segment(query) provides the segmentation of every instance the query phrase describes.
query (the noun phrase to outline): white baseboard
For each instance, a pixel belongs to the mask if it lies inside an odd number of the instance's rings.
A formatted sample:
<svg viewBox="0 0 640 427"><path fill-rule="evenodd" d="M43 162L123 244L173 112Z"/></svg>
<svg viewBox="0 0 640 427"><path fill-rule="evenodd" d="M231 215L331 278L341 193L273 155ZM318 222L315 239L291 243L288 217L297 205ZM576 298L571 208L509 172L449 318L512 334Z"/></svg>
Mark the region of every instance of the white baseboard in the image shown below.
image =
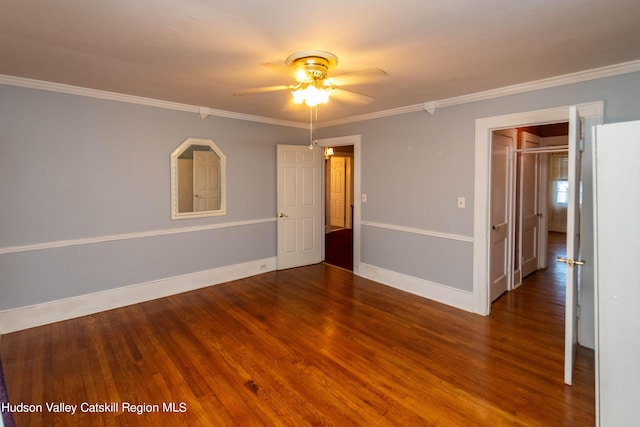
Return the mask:
<svg viewBox="0 0 640 427"><path fill-rule="evenodd" d="M272 257L173 277L118 288L14 309L0 311L0 334L3 334L65 320L155 299L209 286L227 282L263 273L276 270L276 258Z"/></svg>
<svg viewBox="0 0 640 427"><path fill-rule="evenodd" d="M474 312L473 307L473 293L461 290L440 284L389 270L364 263L360 263L359 275L366 278L386 285L398 289L429 299L470 312Z"/></svg>

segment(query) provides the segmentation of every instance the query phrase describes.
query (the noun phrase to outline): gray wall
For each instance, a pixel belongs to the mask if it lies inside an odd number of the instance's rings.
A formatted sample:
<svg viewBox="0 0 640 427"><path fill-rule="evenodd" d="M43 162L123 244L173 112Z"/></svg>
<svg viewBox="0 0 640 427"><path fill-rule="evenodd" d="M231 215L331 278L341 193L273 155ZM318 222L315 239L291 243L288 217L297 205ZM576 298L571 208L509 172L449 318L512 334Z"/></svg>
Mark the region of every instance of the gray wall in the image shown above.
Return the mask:
<svg viewBox="0 0 640 427"><path fill-rule="evenodd" d="M474 148L476 119L603 100L605 104L604 122L626 121L640 118L640 73L628 74L461 105L437 110L433 116L425 112L419 112L319 129L319 137L324 138L360 134L362 142L362 192L367 194L368 202L362 204L362 220L431 231L473 237ZM472 291L472 243L456 241L399 231L364 226L362 230L362 262L462 290ZM466 198L466 209L458 209L456 203L458 195Z"/></svg>
<svg viewBox="0 0 640 427"><path fill-rule="evenodd" d="M306 144L307 130L215 117L201 119L197 114L8 86L0 87L0 248L86 238L260 219L275 218L276 202L275 147L277 143ZM276 252L275 221L254 225L14 253L0 255L0 310L19 307L275 256ZM170 221L170 152L188 137L211 138L227 156L227 216Z"/></svg>
<svg viewBox="0 0 640 427"><path fill-rule="evenodd" d="M275 144L305 144L306 130L212 117L202 120L198 115L110 101L4 86L0 88L0 248L72 239L158 230L274 217L275 209ZM421 112L320 129L317 138L362 134L362 192L368 194L368 202L362 205L362 220L473 237L474 142L475 119L486 117L601 100L605 100L605 122L640 119L640 72L441 109L432 116ZM19 307L277 255L275 221L256 225L0 255L0 310ZM364 226L362 232L362 262L466 291L472 290L472 243ZM211 138L226 155L228 163L228 216L180 221L170 221L169 153L188 137ZM456 208L457 196L466 197L466 209Z"/></svg>

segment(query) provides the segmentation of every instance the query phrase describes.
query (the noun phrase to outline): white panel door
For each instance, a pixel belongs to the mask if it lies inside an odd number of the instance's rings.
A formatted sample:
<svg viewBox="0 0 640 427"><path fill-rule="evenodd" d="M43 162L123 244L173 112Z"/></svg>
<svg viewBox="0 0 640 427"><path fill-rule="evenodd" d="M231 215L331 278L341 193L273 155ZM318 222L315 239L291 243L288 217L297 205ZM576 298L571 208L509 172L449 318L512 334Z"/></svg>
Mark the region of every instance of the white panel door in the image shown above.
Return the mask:
<svg viewBox="0 0 640 427"><path fill-rule="evenodd" d="M509 208L509 200L511 188L510 184L509 161L510 149L515 143L515 132L510 132L505 134L494 132L492 139L491 162L491 171L490 248L489 252L490 262L489 270L490 280L490 301L494 301L503 293L507 291L510 264L509 260L510 254L508 242L508 237L510 226L509 219L510 215Z"/></svg>
<svg viewBox="0 0 640 427"><path fill-rule="evenodd" d="M211 211L220 209L220 184L219 157L209 150L206 151L193 151L193 212Z"/></svg>
<svg viewBox="0 0 640 427"><path fill-rule="evenodd" d="M277 145L277 205L278 213L277 236L277 259L278 269L283 269L312 264L322 262L322 241L321 170L323 157L319 146L310 151L309 146L291 145Z"/></svg>
<svg viewBox="0 0 640 427"><path fill-rule="evenodd" d="M539 237L539 154L531 153L524 153L520 155L520 172L519 176L520 192L519 217L520 241L519 259L523 277L527 276L538 269ZM535 135L523 131L521 138L521 148L526 150L540 147L541 138Z"/></svg>
<svg viewBox="0 0 640 427"><path fill-rule="evenodd" d="M564 380L566 384L572 384L572 375L577 347L578 307L579 301L578 297L579 281L579 266L576 261L580 262L580 225L581 191L581 169L582 153L580 141L581 129L580 119L578 115L577 107L571 106L569 114L569 164L568 168L569 196L567 211L567 237L566 260L558 260L567 263L566 284L565 323L565 359Z"/></svg>
<svg viewBox="0 0 640 427"><path fill-rule="evenodd" d="M638 403L640 399L640 317L638 308L640 299L640 288L637 265L639 256L640 228L638 221L640 209L640 166L640 121L596 126L594 133L593 156L594 221L594 254L596 309L596 418L599 426L638 426Z"/></svg>
<svg viewBox="0 0 640 427"><path fill-rule="evenodd" d="M330 180L330 225L337 227L345 227L345 210L346 202L345 181L346 159L343 157L332 156L330 159L330 169L331 173Z"/></svg>

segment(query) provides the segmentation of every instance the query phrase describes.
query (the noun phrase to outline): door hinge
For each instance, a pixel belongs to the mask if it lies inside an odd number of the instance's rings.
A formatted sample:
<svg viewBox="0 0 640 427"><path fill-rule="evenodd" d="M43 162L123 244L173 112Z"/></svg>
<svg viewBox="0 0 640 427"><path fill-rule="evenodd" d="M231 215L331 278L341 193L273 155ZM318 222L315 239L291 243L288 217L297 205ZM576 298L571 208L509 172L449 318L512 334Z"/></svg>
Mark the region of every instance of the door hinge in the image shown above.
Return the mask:
<svg viewBox="0 0 640 427"><path fill-rule="evenodd" d="M579 131L579 148L580 152L583 152L585 148L584 145L585 145L584 138L584 118L580 116Z"/></svg>

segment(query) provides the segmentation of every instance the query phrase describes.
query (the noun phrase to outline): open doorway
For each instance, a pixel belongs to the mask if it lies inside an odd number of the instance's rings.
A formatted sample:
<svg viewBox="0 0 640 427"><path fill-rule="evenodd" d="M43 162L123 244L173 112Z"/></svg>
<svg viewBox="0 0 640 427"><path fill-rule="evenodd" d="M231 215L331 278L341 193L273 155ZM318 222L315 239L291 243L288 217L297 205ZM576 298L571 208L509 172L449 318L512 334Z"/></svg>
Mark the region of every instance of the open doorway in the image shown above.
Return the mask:
<svg viewBox="0 0 640 427"><path fill-rule="evenodd" d="M589 186L590 179L581 179L581 159L591 141L590 134L584 130L602 122L604 108L602 102L591 103L491 117L476 120L476 150L474 204L474 311L487 316L490 311L489 291L490 287L489 274L491 263L490 243L495 233L490 219L492 184L492 136L494 130L514 128L530 125L539 125L569 121L569 199L567 217L566 258L562 260L567 265L565 301L565 383L570 385L578 342L578 335L587 337L593 333L593 311L583 309L587 306L593 307L593 272L589 268L579 269L586 264L580 254L585 253L592 254L592 235L589 227L583 228L588 232L585 239L581 239L583 230L581 224L590 223L592 217L590 209L592 201L589 197L584 201L585 209L581 209L582 197L581 184ZM509 275L508 282L513 283L513 265L509 265L507 271ZM582 307L582 316L578 325L579 302ZM586 176L591 177L589 168ZM583 193L589 195L589 188ZM586 242L584 246L580 246L582 241ZM513 221L507 226L512 227Z"/></svg>
<svg viewBox="0 0 640 427"><path fill-rule="evenodd" d="M572 137L578 132L574 124L583 120L583 129L603 122L604 105L601 101L573 106L566 106L476 119L475 146L474 200L473 276L473 311L482 315L488 315L490 311L489 288L490 253L489 252L492 229L490 215L490 199L492 190L491 175L492 168L491 149L492 131L494 130L561 122L569 120L570 126L570 148L576 143ZM581 292L580 301L592 308L592 273L587 265L585 271L588 275L586 292ZM585 242L586 252L591 253L591 235ZM585 211L590 220L589 209L591 201L586 199ZM588 131L585 135L588 145L591 138ZM576 250L576 245L572 242L572 250ZM583 309L583 322L586 314ZM573 204L569 204L574 212Z"/></svg>
<svg viewBox="0 0 640 427"><path fill-rule="evenodd" d="M330 147L325 147L325 245L325 262L348 270L353 271L353 253L354 243L353 223L355 202L354 197L354 145Z"/></svg>
<svg viewBox="0 0 640 427"><path fill-rule="evenodd" d="M566 233L568 190L568 152L569 122L554 123L503 129L493 131L491 141L491 188L490 213L491 217L490 276L490 302L493 302L506 292L515 289L523 283L523 279L535 272L548 267L548 231Z"/></svg>
<svg viewBox="0 0 640 427"><path fill-rule="evenodd" d="M352 271L354 275L359 275L361 253L361 201L362 197L361 188L361 135L350 135L338 137L319 139L315 141L318 146L324 149L329 148L333 148L335 154L335 148L340 147L349 146L353 147L351 176L352 184L352 201L351 218L352 244L351 248L352 256ZM323 249L323 259L326 263L326 255L327 251L326 238L327 234L323 232L323 236L318 238L322 239ZM326 193L326 172L323 167L322 170L325 175L322 180L322 184L325 188ZM323 206L322 211L326 213L326 201L323 196ZM329 224L323 216L323 222L325 222L325 232ZM339 248L345 248L341 244Z"/></svg>

